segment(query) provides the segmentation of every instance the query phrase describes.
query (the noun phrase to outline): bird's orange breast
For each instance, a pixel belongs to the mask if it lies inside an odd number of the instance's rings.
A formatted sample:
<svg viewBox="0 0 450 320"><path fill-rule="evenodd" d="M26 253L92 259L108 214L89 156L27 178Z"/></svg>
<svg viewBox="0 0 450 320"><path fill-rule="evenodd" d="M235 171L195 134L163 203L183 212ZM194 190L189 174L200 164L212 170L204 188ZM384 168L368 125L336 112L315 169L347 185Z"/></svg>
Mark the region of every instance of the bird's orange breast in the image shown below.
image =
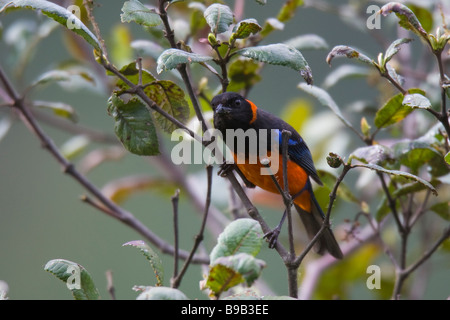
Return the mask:
<svg viewBox="0 0 450 320"><path fill-rule="evenodd" d="M277 187L270 175L261 175L261 168L265 167L260 163L259 158L257 163L253 164L249 163L238 163L235 155L235 162L240 170L248 180L257 186L267 191L279 194ZM288 160L287 166L288 184L289 191L292 196L295 196L303 190L308 180L308 174L298 165L295 162ZM311 212L311 196L308 190L304 190L299 196L294 199L294 203L307 212ZM279 163L279 170L274 175L276 179L282 188L284 186L282 165L283 161L280 154Z"/></svg>

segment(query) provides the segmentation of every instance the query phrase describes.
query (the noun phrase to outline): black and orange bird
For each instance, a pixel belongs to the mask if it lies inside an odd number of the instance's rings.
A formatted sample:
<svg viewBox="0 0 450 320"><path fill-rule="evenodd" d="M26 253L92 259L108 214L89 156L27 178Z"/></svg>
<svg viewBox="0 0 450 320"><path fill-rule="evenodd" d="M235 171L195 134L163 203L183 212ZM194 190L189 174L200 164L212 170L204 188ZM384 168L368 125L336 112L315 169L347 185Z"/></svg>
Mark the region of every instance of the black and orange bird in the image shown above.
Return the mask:
<svg viewBox="0 0 450 320"><path fill-rule="evenodd" d="M298 212L310 239L315 236L323 224L324 214L314 195L311 183L311 179L320 185L322 184L314 165L310 151L305 142L296 130L283 120L258 107L249 100L234 92L225 92L214 97L211 102L214 113L214 127L220 131L227 145L231 147L236 164L225 166L221 169L225 172L233 168L242 176L248 187L253 185L274 193L280 192L271 175L261 173L262 165L260 161L248 161L251 152L256 152L250 146L246 145L244 151L244 161L237 161L237 141L231 142L226 140L226 129L236 130L241 128L245 133L249 130L255 130L259 145L259 139L264 138L268 141L266 154L270 154L271 136L274 132L278 134L278 140L279 170L273 175L277 180L280 186L283 186L282 153L282 131L290 131L290 136L288 142L287 180L290 193L292 197L294 206ZM341 259L343 254L330 228L327 228L316 243L315 250L318 254L323 254L327 251L337 259ZM269 246L274 247L283 222L286 216L286 210L280 222L274 230L268 234Z"/></svg>

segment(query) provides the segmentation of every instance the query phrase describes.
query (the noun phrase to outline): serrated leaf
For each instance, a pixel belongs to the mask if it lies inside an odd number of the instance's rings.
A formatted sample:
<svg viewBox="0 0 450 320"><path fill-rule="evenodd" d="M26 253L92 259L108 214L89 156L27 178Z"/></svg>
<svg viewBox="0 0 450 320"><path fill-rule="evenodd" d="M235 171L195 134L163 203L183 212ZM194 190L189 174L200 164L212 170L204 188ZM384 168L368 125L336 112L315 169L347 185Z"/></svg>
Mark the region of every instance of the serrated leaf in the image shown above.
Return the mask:
<svg viewBox="0 0 450 320"><path fill-rule="evenodd" d="M377 111L374 121L375 125L379 128L384 128L391 125L396 123L402 120L413 111L413 108L404 104L403 105L404 98L403 94L399 93L390 99L388 101L382 108ZM412 89L407 92L410 94L420 92L424 92L418 89Z"/></svg>
<svg viewBox="0 0 450 320"><path fill-rule="evenodd" d="M260 275L265 266L265 262L247 253L240 253L235 255L222 257L217 258L210 267L210 270L206 280L206 286L212 291L214 296L218 297L222 293L239 284L244 282L250 287Z"/></svg>
<svg viewBox="0 0 450 320"><path fill-rule="evenodd" d="M370 58L363 54L359 51L351 47L342 45L339 45L334 47L327 56L326 61L330 66L332 61L335 57L340 56L345 56L350 59L356 59L359 61L370 65L373 66L373 62Z"/></svg>
<svg viewBox="0 0 450 320"><path fill-rule="evenodd" d="M396 2L392 2L385 5L381 8L380 13L386 16L393 11L400 20L399 25L408 30L412 31L427 40L427 33L418 20L413 11L403 4Z"/></svg>
<svg viewBox="0 0 450 320"><path fill-rule="evenodd" d="M161 259L151 247L147 245L144 241L140 240L131 241L122 245L125 246L132 246L140 250L140 251L145 257L149 262L154 272L157 281L156 286L162 286L164 281L164 270Z"/></svg>
<svg viewBox="0 0 450 320"><path fill-rule="evenodd" d="M255 256L259 253L263 242L263 233L261 227L258 222L252 219L245 218L236 220L230 223L218 237L218 242L211 252L210 256L211 264L218 258L233 255L239 253L246 253Z"/></svg>
<svg viewBox="0 0 450 320"><path fill-rule="evenodd" d="M51 260L45 265L44 270L51 273L61 280L65 282L76 300L96 300L100 299L99 293L90 275L84 267L72 261L61 259L54 259L56 260Z"/></svg>
<svg viewBox="0 0 450 320"><path fill-rule="evenodd" d="M185 92L177 85L174 82L166 80L161 80L152 83L145 88L144 91L148 97L152 100L163 110L181 122L186 123L189 118L189 111L190 113L189 105L185 98ZM169 133L178 128L177 126L161 114L154 112L155 119L161 127L164 130Z"/></svg>
<svg viewBox="0 0 450 320"><path fill-rule="evenodd" d="M207 8L204 12L204 16L210 28L212 33L219 34L228 31L229 26L233 23L233 12L228 6L220 4L213 4Z"/></svg>
<svg viewBox="0 0 450 320"><path fill-rule="evenodd" d="M275 65L279 65L288 67L300 72L302 76L308 84L312 84L312 75L311 70L307 62L304 58L300 51L285 44L280 43L278 44L273 44L264 46L250 47L241 49L235 52L237 54L258 61Z"/></svg>
<svg viewBox="0 0 450 320"><path fill-rule="evenodd" d="M124 22L134 22L141 25L148 27L152 27L157 26L162 22L159 16L155 11L150 9L137 0L130 0L125 2L122 8L121 21Z"/></svg>
<svg viewBox="0 0 450 320"><path fill-rule="evenodd" d="M406 38L402 38L394 41L388 48L385 53L384 58L384 64L385 64L392 59L392 58L400 49L402 44L408 43L412 41L412 39Z"/></svg>
<svg viewBox="0 0 450 320"><path fill-rule="evenodd" d="M174 288L164 287L144 287L142 291L137 298L137 300L188 300L187 296L183 292L179 290Z"/></svg>
<svg viewBox="0 0 450 320"><path fill-rule="evenodd" d="M432 191L433 194L436 195L438 194L435 188L427 181L417 176L410 173L396 170L389 170L377 165L372 163L366 164L362 163L364 164L358 164L354 166L359 167L363 167L383 173L384 173L396 176L400 176L409 179L414 180L417 182L422 184Z"/></svg>
<svg viewBox="0 0 450 320"><path fill-rule="evenodd" d="M252 34L256 34L262 30L262 28L258 23L256 19L246 19L241 21L235 26L233 30L232 39L244 39L248 37Z"/></svg>
<svg viewBox="0 0 450 320"><path fill-rule="evenodd" d="M286 44L298 50L317 50L328 49L328 45L325 39L315 34L304 34L306 35L301 35L288 40L284 42Z"/></svg>
<svg viewBox="0 0 450 320"><path fill-rule="evenodd" d="M171 70L175 68L180 64L201 63L213 60L213 58L209 56L202 55L194 53L190 53L182 50L176 49L168 49L163 52L157 59L157 72L159 75L162 71Z"/></svg>
<svg viewBox="0 0 450 320"><path fill-rule="evenodd" d="M69 105L65 103L59 102L38 101L34 101L33 104L34 107L39 108L51 110L54 114L60 117L68 119L75 123L78 121L78 116L72 106Z"/></svg>
<svg viewBox="0 0 450 320"><path fill-rule="evenodd" d="M115 124L114 129L117 136L127 150L134 154L151 156L159 154L159 149L158 140L155 127L150 113L144 104L139 99L134 98L127 102L120 99L117 95L113 94L108 101L108 113L115 118Z"/></svg>
<svg viewBox="0 0 450 320"><path fill-rule="evenodd" d="M18 7L36 10L40 10L44 14L66 27L66 28L79 35L98 51L101 51L101 46L99 41L93 33L82 23L80 19L76 17L73 13L65 8L58 5L49 1L39 0L13 0L8 2L0 9L0 13L1 12L10 6Z"/></svg>

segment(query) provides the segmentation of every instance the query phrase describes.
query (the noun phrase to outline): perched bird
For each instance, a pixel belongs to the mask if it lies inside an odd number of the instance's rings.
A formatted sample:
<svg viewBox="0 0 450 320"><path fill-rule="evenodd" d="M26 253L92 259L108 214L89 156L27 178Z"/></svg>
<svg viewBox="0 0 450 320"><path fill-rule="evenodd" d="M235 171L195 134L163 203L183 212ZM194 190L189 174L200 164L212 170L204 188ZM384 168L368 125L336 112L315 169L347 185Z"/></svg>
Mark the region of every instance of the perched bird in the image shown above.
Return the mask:
<svg viewBox="0 0 450 320"><path fill-rule="evenodd" d="M282 131L289 131L287 171L289 193L293 199L293 203L301 218L310 239L315 236L323 223L324 215L314 195L310 179L322 186L322 183L315 168L310 151L302 138L294 128L284 121L268 112L258 108L255 104L235 92L227 92L215 96L211 102L214 113L214 127L221 132L226 144L232 148L232 152L235 159L235 164L226 166L221 171L234 169L239 173L248 186L254 185L270 192L280 193L271 175L261 175L262 163L258 160L256 164L249 161L237 161L237 152L244 153L244 158L248 160L252 152L258 152L259 139L263 138L268 140L266 153L270 154L271 141L273 132L278 133L278 142L279 166L278 170L273 176L277 179L279 186L283 187L282 152ZM246 144L244 151L236 149L237 141L226 141L226 129L236 130L241 129L245 132L252 129L256 131L258 142L256 149ZM331 230L327 228L316 243L315 252L322 254L327 251L336 258L341 259L343 254ZM269 241L269 246L274 247L286 214L286 210L279 225L271 232L266 235Z"/></svg>

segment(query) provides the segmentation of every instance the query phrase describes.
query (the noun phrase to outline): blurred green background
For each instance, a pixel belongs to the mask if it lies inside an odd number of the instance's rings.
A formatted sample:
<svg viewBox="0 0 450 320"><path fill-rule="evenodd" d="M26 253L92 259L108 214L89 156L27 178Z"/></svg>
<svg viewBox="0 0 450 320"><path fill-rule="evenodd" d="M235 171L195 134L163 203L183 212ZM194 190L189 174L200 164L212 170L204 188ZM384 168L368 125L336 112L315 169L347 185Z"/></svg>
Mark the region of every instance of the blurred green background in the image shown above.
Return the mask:
<svg viewBox="0 0 450 320"><path fill-rule="evenodd" d="M86 192L73 180L62 173L58 164L20 121L16 121L12 129L0 144L0 278L9 284L9 299L72 299L64 284L42 269L50 259L62 258L80 263L90 272L104 299L110 299L106 290L105 270L112 270L117 299L134 299L137 295L131 288L135 285L150 285L154 283L153 273L148 263L135 249L121 245L142 237L129 228L86 205L78 198ZM284 41L296 35L314 33L324 38L331 48L336 45L345 44L359 48L373 57L383 50L369 33L388 32L393 28L388 19L382 20L383 31L355 30L333 13L325 13L312 8L299 8L293 20L286 24L284 31L271 34L263 43L274 43ZM279 115L284 107L296 98L310 99L314 116L328 111L295 87L303 79L295 72L284 67L266 66L263 72L263 81L252 90L249 98L259 106ZM40 100L63 101L73 106L79 116L80 124L113 134L113 120L106 112L108 94L99 94L88 90L71 91L52 84L36 95ZM172 243L172 207L169 195L175 191L174 187L166 194L155 191L141 193L131 198L122 205L161 237ZM21 88L44 71L53 69L56 63L72 57L64 43L62 27L58 29L40 43L25 74L24 83L15 84ZM101 187L110 181L128 175L161 175L147 159L133 155L128 155L119 161L106 163L87 175L95 185ZM258 257L270 262L263 273L274 294L287 294L285 269L276 254L265 246ZM333 87L328 93L342 106L361 98L374 99L374 90L369 90L365 80L351 78L346 84ZM181 244L183 249L189 250L199 227L200 218L188 200L182 196L180 203ZM120 23L122 0L102 0L95 13L100 29L107 41L114 26ZM282 2L269 0L267 5L261 6L254 1L246 0L244 18L255 18L261 22L276 15ZM316 85L321 84L330 70L325 61L328 50L302 52L312 69ZM197 289L202 276L199 266L192 266L180 287L188 297L202 299L208 298ZM9 26L19 19L44 20L48 18L27 10L20 10L0 17L5 33ZM428 284L427 298L442 298L442 292L448 291L449 283L435 282L433 276ZM362 282L354 285L349 298L368 299L376 297ZM0 63L11 75L11 50L2 42L0 46ZM54 128L42 126L59 147L71 136ZM335 224L353 217L355 207L344 205L334 218ZM261 207L261 213L274 226L280 217L277 209ZM225 186L222 180L215 178L212 192L219 200ZM166 271L166 286L172 271L172 258L161 254ZM133 24L127 24L136 40L145 37L142 29ZM208 237L205 245L209 250L215 245L215 239ZM226 210L228 204L217 200L216 207ZM314 137L314 132L300 132L306 136ZM437 270L435 279L440 279L442 270ZM234 1L224 1L233 8ZM331 1L336 5L346 1ZM88 148L92 149L100 145L94 144ZM325 165L322 158L319 167ZM74 159L75 165L81 157Z"/></svg>

